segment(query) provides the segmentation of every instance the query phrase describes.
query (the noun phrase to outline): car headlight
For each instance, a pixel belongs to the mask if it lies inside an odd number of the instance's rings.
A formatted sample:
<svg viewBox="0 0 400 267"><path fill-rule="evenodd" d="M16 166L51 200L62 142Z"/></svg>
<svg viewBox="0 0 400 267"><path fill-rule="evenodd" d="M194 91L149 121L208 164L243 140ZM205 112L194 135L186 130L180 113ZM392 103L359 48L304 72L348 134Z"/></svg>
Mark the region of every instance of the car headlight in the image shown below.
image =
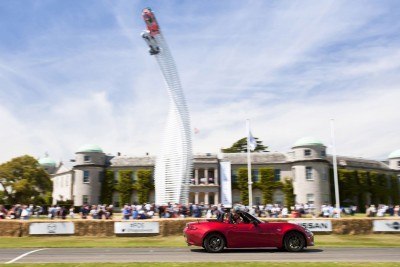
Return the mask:
<svg viewBox="0 0 400 267"><path fill-rule="evenodd" d="M304 228L306 233L310 234L308 235L313 235L313 234L309 229L305 228Z"/></svg>

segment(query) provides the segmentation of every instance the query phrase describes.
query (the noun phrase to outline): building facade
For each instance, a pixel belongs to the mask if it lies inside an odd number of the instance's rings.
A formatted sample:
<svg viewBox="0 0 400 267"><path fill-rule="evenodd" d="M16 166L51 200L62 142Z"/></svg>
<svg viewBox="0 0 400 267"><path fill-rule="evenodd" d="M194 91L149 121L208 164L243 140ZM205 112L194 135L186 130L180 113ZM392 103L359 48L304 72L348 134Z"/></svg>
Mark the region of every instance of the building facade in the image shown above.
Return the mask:
<svg viewBox="0 0 400 267"><path fill-rule="evenodd" d="M293 184L294 193L296 202L314 204L315 207L332 203L332 188L330 180L332 165L332 156L326 154L326 146L321 142L313 138L300 138L288 153L271 152L261 153L251 153L252 171L253 182L258 182L260 178L259 170L263 168L273 169L274 175L274 181L282 181L289 179ZM57 167L51 159L41 159L42 165L50 172L53 182L53 202L69 200L73 200L76 206L84 204L100 204L100 193L106 170L113 172L116 182L120 171L130 170L132 174L132 182L136 181L136 174L138 170L150 170L154 173L155 158L150 156L136 157L106 155L100 147L93 145L87 145L80 148L75 154L75 165L69 169L61 164ZM221 162L230 164L232 185L237 182L239 169L247 168L247 153L230 153L212 154L208 153L193 155L193 174L190 178L190 190L187 203L208 204L208 205L220 203L221 197ZM380 161L360 158L337 156L338 168L341 170L358 170L380 173L383 180L395 176L400 178L400 150L396 150L389 155L387 161ZM273 192L273 203L285 205L284 194L279 188ZM253 203L260 205L268 204L262 202L262 191L257 188L253 188ZM232 203L241 202L239 189L232 188ZM118 192L114 192L113 204L119 206L119 199ZM133 188L132 193L132 203L138 202L137 193ZM152 189L149 194L149 202L155 202L155 193Z"/></svg>

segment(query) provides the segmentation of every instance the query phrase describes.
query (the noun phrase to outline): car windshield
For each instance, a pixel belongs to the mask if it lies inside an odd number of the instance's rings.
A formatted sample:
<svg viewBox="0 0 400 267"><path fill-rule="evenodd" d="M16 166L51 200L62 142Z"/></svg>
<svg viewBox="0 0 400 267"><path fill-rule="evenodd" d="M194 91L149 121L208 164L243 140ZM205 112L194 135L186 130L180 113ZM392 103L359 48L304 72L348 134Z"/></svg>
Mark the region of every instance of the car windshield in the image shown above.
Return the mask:
<svg viewBox="0 0 400 267"><path fill-rule="evenodd" d="M225 217L224 222L235 224L243 223L247 224L256 222L257 223L263 223L263 222L246 212L242 211L238 211L233 213L230 212L226 213L224 217Z"/></svg>
<svg viewBox="0 0 400 267"><path fill-rule="evenodd" d="M246 212L242 212L241 214L244 222L247 223L254 223L252 222L262 223L262 221L261 221L252 215Z"/></svg>

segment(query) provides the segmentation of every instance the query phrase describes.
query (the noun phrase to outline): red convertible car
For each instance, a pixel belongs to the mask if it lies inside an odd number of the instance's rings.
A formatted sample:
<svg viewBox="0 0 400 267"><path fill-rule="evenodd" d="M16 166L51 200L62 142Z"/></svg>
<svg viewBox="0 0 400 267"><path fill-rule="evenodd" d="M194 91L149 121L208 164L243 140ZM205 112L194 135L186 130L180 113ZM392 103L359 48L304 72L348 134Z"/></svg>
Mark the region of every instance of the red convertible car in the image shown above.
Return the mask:
<svg viewBox="0 0 400 267"><path fill-rule="evenodd" d="M229 212L226 219L222 219L221 221L215 220L192 222L187 224L184 230L184 235L188 245L199 246L203 247L208 252L214 253L223 251L226 248L248 248L275 247L279 249L284 249L290 252L297 252L303 250L305 247L314 245L314 240L313 233L306 229L298 225L284 222L263 222L248 213L244 211L236 211L235 220Z"/></svg>

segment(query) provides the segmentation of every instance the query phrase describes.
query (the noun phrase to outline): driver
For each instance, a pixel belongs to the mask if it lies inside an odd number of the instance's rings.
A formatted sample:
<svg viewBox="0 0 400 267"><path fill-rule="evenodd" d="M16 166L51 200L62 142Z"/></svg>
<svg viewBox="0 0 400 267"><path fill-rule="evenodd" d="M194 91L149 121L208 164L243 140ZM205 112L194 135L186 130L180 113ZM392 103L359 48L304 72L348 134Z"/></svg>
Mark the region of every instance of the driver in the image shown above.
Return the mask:
<svg viewBox="0 0 400 267"><path fill-rule="evenodd" d="M243 221L240 215L236 209L232 209L230 215L230 221L235 224L243 223Z"/></svg>

